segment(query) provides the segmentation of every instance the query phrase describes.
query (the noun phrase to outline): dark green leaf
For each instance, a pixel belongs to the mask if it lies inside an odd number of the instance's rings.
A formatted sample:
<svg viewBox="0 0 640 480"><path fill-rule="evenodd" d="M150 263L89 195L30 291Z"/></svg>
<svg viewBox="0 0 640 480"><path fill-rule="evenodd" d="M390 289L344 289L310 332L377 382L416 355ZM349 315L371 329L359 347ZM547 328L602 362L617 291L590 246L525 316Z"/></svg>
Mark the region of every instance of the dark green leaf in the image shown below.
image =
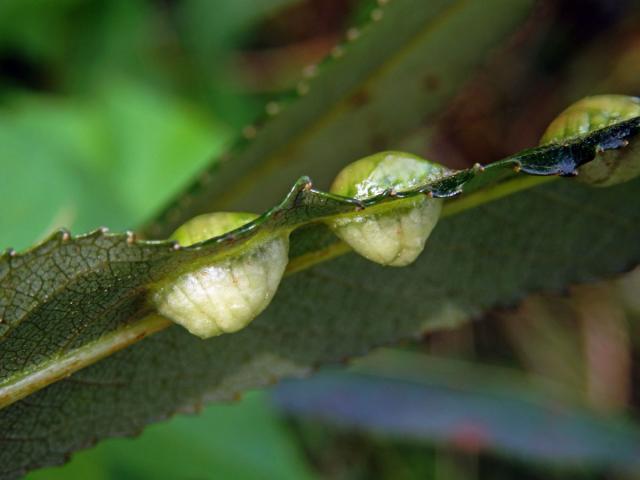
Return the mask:
<svg viewBox="0 0 640 480"><path fill-rule="evenodd" d="M74 450L97 438L133 432L147 423L204 400L224 399L283 376L307 373L317 364L364 352L369 348L450 324L494 305L511 303L530 291L550 290L616 273L638 263L640 255L635 226L640 218L638 181L607 189L595 189L564 179L523 191L535 177L515 173L514 166L534 174L568 172L594 155L598 148L615 148L639 132L640 119L634 119L564 145L538 148L481 169L474 168L423 188L445 198L462 189L463 194L449 203L421 258L412 266L400 269L383 268L348 253L325 263L321 261L347 251L313 220L356 208L353 201L306 189L305 180L299 182L284 202L249 227L178 251L168 242L128 242L126 236L98 232L74 239L59 234L30 252L15 256L5 255L0 266L3 356L0 395L4 405L55 380L61 381L9 407L0 414L3 448L0 457L6 475L13 475L32 465L60 462L62 452ZM303 270L284 280L273 304L245 330L203 342L179 328L171 328L66 379L66 374L168 324L158 316L141 318L149 309L144 296L150 284L168 278L193 264L259 239L262 233L288 225L304 226L293 234L290 271ZM368 203L389 202L390 209L397 200L383 195Z"/></svg>
<svg viewBox="0 0 640 480"><path fill-rule="evenodd" d="M487 51L496 46L530 11L532 0L429 0L394 0L380 10L383 15L347 33L348 39L333 52L340 52L318 66L311 66L295 92L278 102L277 107L281 112L274 118L267 117L244 130L247 141L241 142L208 172L146 229L150 237L163 238L195 214L217 210L260 211L284 197L292 179L308 174L319 185L327 186L341 168L355 159L386 149L396 149L403 137L434 117L469 78L468 73L485 61Z"/></svg>

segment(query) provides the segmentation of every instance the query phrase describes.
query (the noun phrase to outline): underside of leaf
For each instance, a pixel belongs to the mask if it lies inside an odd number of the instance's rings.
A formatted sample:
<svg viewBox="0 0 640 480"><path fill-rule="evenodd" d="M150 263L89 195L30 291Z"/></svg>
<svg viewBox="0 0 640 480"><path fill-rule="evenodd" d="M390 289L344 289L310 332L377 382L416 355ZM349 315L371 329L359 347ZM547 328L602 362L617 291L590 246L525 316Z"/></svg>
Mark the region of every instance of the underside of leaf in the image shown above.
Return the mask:
<svg viewBox="0 0 640 480"><path fill-rule="evenodd" d="M569 284L594 280L629 269L640 261L640 246L635 235L640 209L636 181L608 189L593 189L568 179L542 183L526 174L569 175L602 150L621 148L640 130L640 119L636 118L568 143L529 150L490 165L460 171L440 181L405 192L358 201L312 190L307 179L300 180L282 203L243 229L179 250L172 242L137 241L130 235L113 235L101 231L73 239L64 231L24 254L5 253L1 265L3 331L2 396L5 405L46 385L41 376L59 363L64 368L48 378L59 382L3 410L0 416L3 443L2 464L19 471L38 459L39 464L56 462L60 452L75 450L95 438L130 433L177 410L209 400L231 399L247 388L263 385L283 376L306 374L318 364L366 352L369 348L460 322L490 307L512 303L531 291L562 289ZM168 329L67 378L68 374L170 323L151 313L145 294L152 285L168 281L188 266L241 251L268 231L296 228L291 238L290 276L284 280L273 304L245 330L204 342L177 328ZM404 197L426 193L450 199L423 255L411 266L396 270L380 267L351 253L318 220L378 205L392 206ZM37 410L47 411L47 417L32 423ZM55 433L56 448L42 441Z"/></svg>

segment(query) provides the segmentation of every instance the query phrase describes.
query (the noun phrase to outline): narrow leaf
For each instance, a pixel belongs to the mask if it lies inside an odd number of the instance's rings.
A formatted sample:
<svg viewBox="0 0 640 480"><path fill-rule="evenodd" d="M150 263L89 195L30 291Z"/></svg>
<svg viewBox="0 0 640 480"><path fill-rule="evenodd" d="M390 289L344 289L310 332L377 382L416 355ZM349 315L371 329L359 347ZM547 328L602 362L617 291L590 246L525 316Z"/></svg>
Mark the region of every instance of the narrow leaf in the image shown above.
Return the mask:
<svg viewBox="0 0 640 480"><path fill-rule="evenodd" d="M619 471L636 472L640 469L640 429L628 419L598 414L586 408L560 401L520 379L517 383L492 380L494 372L489 368L444 359L432 358L413 354L402 363L419 362L411 368L417 371L422 364L427 366L418 376L415 371L405 379L400 371L390 375L388 367L383 374L364 373L362 367L353 372L323 372L306 381L288 381L277 387L274 397L277 405L290 415L330 423L342 429L356 429L363 432L409 441L448 444L463 450L475 452L488 450L517 457L527 461L545 462L565 467L612 468ZM394 363L397 354L383 357Z"/></svg>
<svg viewBox="0 0 640 480"><path fill-rule="evenodd" d="M3 319L0 397L4 406L50 383L58 382L0 411L1 474L9 477L33 466L61 462L64 453L75 450L98 438L135 432L147 423L206 400L231 399L244 390L269 383L283 376L307 374L315 365L364 352L373 347L466 319L470 315L499 304L509 304L531 291L551 290L617 273L638 263L640 256L636 225L639 220L638 180L607 189L594 189L565 178L543 183L524 173L567 173L594 156L597 150L621 147L639 132L640 119L636 118L563 145L530 150L488 166L462 171L444 180L399 195L422 195L423 190L447 198L462 190L461 196L446 201L445 213L418 262L403 269L387 269L353 255L316 220L360 207L356 201L308 189L307 179L299 182L282 204L241 230L177 251L170 242L137 242L132 236L107 234L101 231L73 239L63 232L23 255L6 254L0 263L0 310ZM289 275L282 283L273 304L248 327L238 333L201 341L179 328L168 329L69 377L74 371L170 324L167 320L152 314L146 300L146 290L184 269L223 254L230 254L271 231L294 227ZM389 203L389 209L399 200L384 193L366 204Z"/></svg>

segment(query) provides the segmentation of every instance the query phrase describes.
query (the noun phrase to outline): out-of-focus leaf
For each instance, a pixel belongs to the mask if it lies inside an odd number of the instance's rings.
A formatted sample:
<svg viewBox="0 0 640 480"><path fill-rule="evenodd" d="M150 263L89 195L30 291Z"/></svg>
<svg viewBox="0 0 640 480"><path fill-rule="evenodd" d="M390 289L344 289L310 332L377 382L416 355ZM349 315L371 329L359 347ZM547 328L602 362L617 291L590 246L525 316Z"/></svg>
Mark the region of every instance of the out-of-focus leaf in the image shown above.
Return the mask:
<svg viewBox="0 0 640 480"><path fill-rule="evenodd" d="M487 53L521 22L532 6L532 0L435 0L427 2L420 0L394 0L372 13L368 24L349 30L346 42L334 51L334 58L306 70L307 76L289 98L266 106L276 117L245 129L244 134L249 141L240 142L220 165L216 165L146 230L151 237L162 238L195 214L215 210L259 211L283 197L290 185L290 179L308 174L319 185L326 186L343 166L357 158L382 150L396 147L401 139L439 112L469 77L469 73L486 59Z"/></svg>
<svg viewBox="0 0 640 480"><path fill-rule="evenodd" d="M63 47L65 39L61 33L67 24L65 20L71 10L78 7L82 2L81 0L65 0L54 2L40 2L36 0L4 0L0 5L0 47L10 47L19 48L35 58L40 58L52 56L58 53Z"/></svg>
<svg viewBox="0 0 640 480"><path fill-rule="evenodd" d="M354 371L346 373L324 372L306 381L288 381L280 385L274 393L275 403L291 415L328 422L337 426L410 441L450 444L466 451L492 450L531 461L549 462L567 467L606 467L628 472L640 470L640 430L627 418L599 415L583 407L566 403L545 391L537 389L523 377L514 382L504 380L512 376L494 370L461 362L409 354L387 354L378 358L375 364L385 370L381 374L365 362ZM409 366L409 372L403 372L402 365ZM392 366L383 364L388 359Z"/></svg>
<svg viewBox="0 0 640 480"><path fill-rule="evenodd" d="M236 43L234 36L242 35L251 24L287 6L300 1L301 0L238 0L231 2L221 2L213 3L206 0L194 0L181 4L179 8L184 34L188 39L187 44L192 48L200 52L198 57L202 59L216 59L221 50L225 50ZM219 68L220 65L210 61L211 68ZM211 21L216 22L216 28L212 28Z"/></svg>
<svg viewBox="0 0 640 480"><path fill-rule="evenodd" d="M202 109L171 96L160 96L152 89L130 82L111 80L104 92L96 103L95 108L105 121L104 131L109 142L105 152L109 157L109 169L103 173L111 171L113 190L110 196L118 198L129 207L129 227L140 223L155 211L165 198L182 189L187 183L206 163L208 157L217 152L227 143L230 133L227 128Z"/></svg>
<svg viewBox="0 0 640 480"><path fill-rule="evenodd" d="M43 100L24 100L2 110L0 114L0 155L7 174L0 175L0 187L6 207L0 209L3 242L22 248L41 238L55 228L65 224L86 228L93 226L95 221L118 224L127 212L119 198L111 196L108 179L96 173L103 172L102 156L96 153L102 143L97 141L100 136L100 128L91 112L79 105ZM94 159L93 163L86 161L87 157Z"/></svg>
<svg viewBox="0 0 640 480"><path fill-rule="evenodd" d="M229 137L225 127L193 106L130 81L111 79L91 98L84 97L72 99L63 97L26 95L16 99L0 110L0 164L5 165L7 175L0 175L0 190L8 207L0 209L0 223L3 245L21 249L50 233L54 229L64 225L82 231L105 225L122 230L133 227L157 209L168 194L179 191L204 164L211 153L218 151Z"/></svg>

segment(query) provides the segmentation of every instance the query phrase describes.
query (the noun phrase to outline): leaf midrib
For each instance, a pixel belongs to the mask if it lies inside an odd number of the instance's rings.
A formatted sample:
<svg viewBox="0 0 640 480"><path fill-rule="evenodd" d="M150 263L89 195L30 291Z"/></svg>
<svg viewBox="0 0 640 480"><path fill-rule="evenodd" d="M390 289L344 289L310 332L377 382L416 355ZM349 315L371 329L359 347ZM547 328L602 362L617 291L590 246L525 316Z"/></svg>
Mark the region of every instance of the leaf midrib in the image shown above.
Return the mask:
<svg viewBox="0 0 640 480"><path fill-rule="evenodd" d="M59 355L50 360L8 378L0 384L0 409L5 407L69 375L172 325L172 321L157 314L151 314L122 326L87 344ZM490 189L477 191L446 202L442 214L443 218L454 216L468 210L518 192L558 179L559 177L522 176L499 184ZM351 248L342 241L336 241L327 247L296 257L290 261L284 275L289 276L308 269L316 265L350 252Z"/></svg>

